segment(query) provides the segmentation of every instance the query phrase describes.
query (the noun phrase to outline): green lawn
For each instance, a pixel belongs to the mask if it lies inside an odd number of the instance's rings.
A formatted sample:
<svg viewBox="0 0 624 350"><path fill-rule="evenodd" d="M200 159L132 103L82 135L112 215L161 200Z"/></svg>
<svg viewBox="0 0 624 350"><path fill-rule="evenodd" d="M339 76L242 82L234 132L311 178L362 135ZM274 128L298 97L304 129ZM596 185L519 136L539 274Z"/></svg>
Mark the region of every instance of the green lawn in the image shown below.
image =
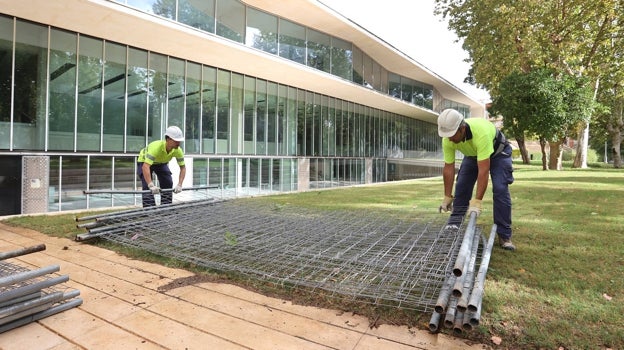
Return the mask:
<svg viewBox="0 0 624 350"><path fill-rule="evenodd" d="M559 171L542 171L539 165L516 165L515 182L512 186L514 242L519 250L515 252L507 252L495 246L489 266L480 327L464 335L468 338L490 344L491 336L502 337L501 348L518 349L624 349L624 229L622 223L624 207L624 171L612 169L578 169ZM403 217L436 210L443 195L441 178L384 184L247 199L270 202L274 205L293 205L328 209L379 210L389 211ZM10 218L9 223L32 228L50 234L72 237L84 231L76 229L73 215L57 215L45 217ZM484 198L484 209L478 224L491 227L491 193ZM430 315L405 318L405 324L426 329Z"/></svg>

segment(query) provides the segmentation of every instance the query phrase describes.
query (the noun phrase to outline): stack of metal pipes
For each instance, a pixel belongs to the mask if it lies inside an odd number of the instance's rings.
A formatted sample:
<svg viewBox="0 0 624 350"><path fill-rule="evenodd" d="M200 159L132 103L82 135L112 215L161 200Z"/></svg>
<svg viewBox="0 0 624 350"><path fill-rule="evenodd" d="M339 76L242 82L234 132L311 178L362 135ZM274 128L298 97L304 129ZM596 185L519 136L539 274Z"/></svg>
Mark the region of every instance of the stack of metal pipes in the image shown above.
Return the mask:
<svg viewBox="0 0 624 350"><path fill-rule="evenodd" d="M452 271L448 275L442 287L429 324L430 331L435 332L439 330L442 323L446 328L453 329L454 334L460 334L464 331L469 331L479 325L484 286L497 225L493 224L487 244L482 245L480 262L476 264L482 235L476 226L476 214L472 213L466 227L461 245Z"/></svg>
<svg viewBox="0 0 624 350"><path fill-rule="evenodd" d="M58 276L54 274L60 270L59 264L32 270L19 264L10 262L5 260L44 250L46 246L42 244L7 252L0 253L0 333L19 327L77 306L82 304L82 300L79 296L79 291L70 289L61 285L70 279L67 275Z"/></svg>

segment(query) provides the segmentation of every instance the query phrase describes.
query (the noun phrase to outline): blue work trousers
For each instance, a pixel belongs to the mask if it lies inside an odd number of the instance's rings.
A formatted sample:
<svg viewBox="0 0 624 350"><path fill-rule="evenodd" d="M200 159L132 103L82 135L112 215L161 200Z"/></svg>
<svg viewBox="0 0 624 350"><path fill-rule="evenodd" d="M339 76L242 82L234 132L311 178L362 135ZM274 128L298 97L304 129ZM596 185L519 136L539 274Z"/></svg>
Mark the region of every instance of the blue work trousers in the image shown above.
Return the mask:
<svg viewBox="0 0 624 350"><path fill-rule="evenodd" d="M494 222L497 226L497 233L501 239L510 239L512 234L511 223L512 225L512 206L509 185L514 182L511 154L511 147L508 143L502 152L490 158L490 172L493 196L493 218ZM455 195L453 203L453 211L449 220L449 224L453 224L460 225L467 211L478 176L478 166L476 157L464 157L461 164L456 178Z"/></svg>
<svg viewBox="0 0 624 350"><path fill-rule="evenodd" d="M154 164L149 168L153 179L154 173L156 176L161 189L171 189L173 186L172 174L167 164ZM142 194L142 201L143 207L155 206L155 200L154 196L151 192ZM142 171L143 162L139 162L137 165L137 174L141 180L143 190L149 190L148 184L144 178ZM160 204L172 204L172 192L170 191L160 193Z"/></svg>

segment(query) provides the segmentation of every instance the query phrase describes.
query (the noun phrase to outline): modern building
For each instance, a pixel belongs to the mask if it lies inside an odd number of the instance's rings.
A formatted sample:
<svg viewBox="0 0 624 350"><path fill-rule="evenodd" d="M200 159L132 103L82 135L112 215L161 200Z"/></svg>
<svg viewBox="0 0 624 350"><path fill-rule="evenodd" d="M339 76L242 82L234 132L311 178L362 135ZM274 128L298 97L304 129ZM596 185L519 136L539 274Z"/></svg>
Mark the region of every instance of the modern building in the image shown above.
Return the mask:
<svg viewBox="0 0 624 350"><path fill-rule="evenodd" d="M114 0L0 0L0 215L68 210L140 203L140 196L96 198L83 194L85 190L135 190L141 187L135 174L137 153L151 141L163 138L165 127L177 124L185 133L184 149L187 167L187 186L217 186L221 196L242 196L389 181L441 174L441 152L435 124L437 113L450 106L469 116L485 116L485 106L422 65L316 0Z"/></svg>

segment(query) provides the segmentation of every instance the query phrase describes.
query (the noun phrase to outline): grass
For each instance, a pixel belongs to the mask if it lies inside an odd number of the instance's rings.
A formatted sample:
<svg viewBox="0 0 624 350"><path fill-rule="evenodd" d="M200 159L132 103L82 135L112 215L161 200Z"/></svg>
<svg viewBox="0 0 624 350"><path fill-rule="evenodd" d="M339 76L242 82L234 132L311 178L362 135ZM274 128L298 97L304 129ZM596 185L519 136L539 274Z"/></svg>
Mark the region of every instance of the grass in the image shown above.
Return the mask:
<svg viewBox="0 0 624 350"><path fill-rule="evenodd" d="M622 227L622 211L624 207L624 170L596 168L555 171L542 171L540 165L516 165L514 174L517 181L510 187L513 200L513 239L518 248L517 252L506 252L495 246L488 270L480 327L464 336L472 340L493 345L490 340L493 335L503 339L499 348L518 349L624 349L624 231ZM422 180L246 199L253 201L264 201L276 206L292 205L327 209L382 210L404 217L426 210L435 211L442 196L442 178ZM7 223L34 229L47 234L72 238L83 231L76 228L73 214L9 218ZM417 316L399 312L391 322L425 329L430 315ZM491 227L491 192L484 199L484 211L479 220L479 224ZM141 258L183 268L193 268L174 261L144 254ZM367 315L376 311L364 306L348 305L353 311ZM317 300L321 306L328 306L321 296ZM297 290L307 298L313 298L312 294ZM266 291L279 294L279 290ZM254 289L264 289L255 284ZM125 254L141 254L126 251Z"/></svg>

